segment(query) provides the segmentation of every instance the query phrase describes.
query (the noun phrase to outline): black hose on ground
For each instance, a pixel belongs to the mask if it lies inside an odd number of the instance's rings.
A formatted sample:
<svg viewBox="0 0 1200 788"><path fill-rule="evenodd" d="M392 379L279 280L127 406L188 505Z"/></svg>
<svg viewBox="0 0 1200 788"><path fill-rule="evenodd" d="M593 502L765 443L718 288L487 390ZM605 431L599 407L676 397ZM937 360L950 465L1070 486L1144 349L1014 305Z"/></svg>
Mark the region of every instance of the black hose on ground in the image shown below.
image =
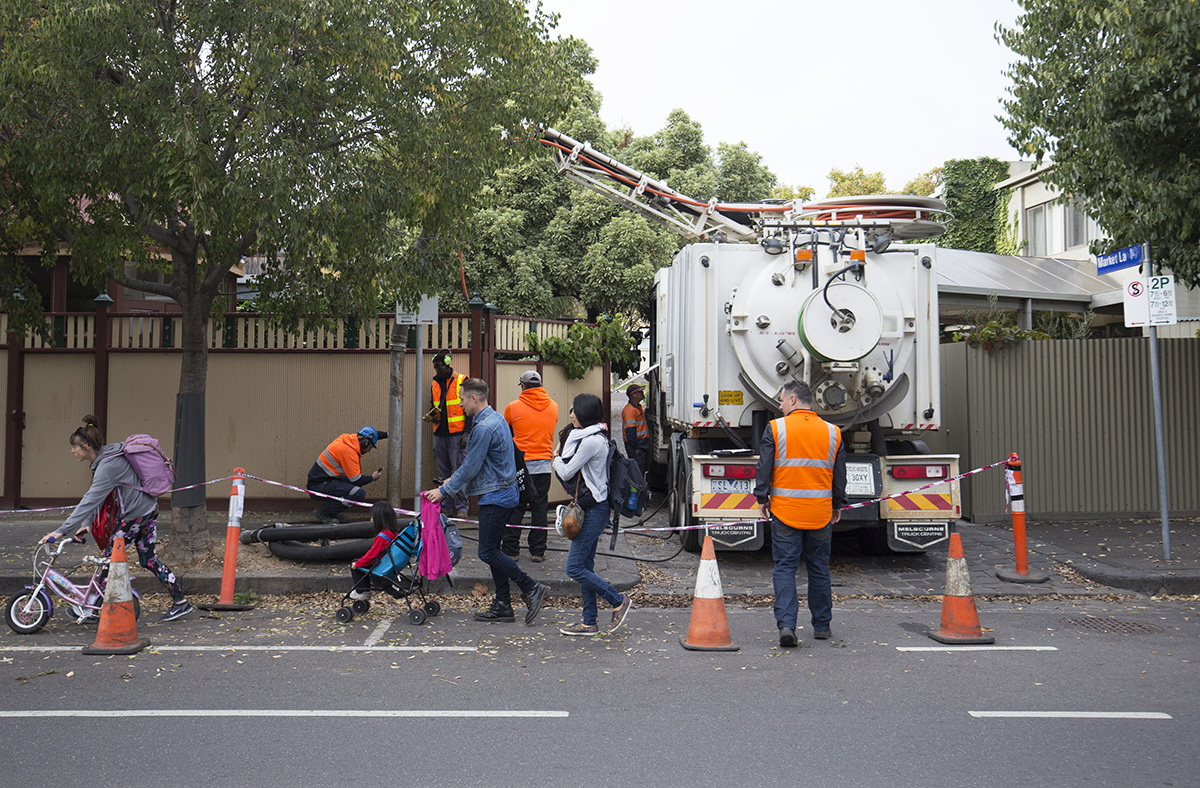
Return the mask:
<svg viewBox="0 0 1200 788"><path fill-rule="evenodd" d="M262 542L291 541L306 541L322 539L354 539L373 538L376 532L370 522L359 522L355 523L292 526L278 524L252 530L243 531L240 535L240 543L249 545Z"/></svg>
<svg viewBox="0 0 1200 788"><path fill-rule="evenodd" d="M288 560L304 562L324 562L345 561L359 558L370 549L374 539L355 539L336 542L326 545L310 544L294 540L278 541L271 541L266 544L273 555Z"/></svg>

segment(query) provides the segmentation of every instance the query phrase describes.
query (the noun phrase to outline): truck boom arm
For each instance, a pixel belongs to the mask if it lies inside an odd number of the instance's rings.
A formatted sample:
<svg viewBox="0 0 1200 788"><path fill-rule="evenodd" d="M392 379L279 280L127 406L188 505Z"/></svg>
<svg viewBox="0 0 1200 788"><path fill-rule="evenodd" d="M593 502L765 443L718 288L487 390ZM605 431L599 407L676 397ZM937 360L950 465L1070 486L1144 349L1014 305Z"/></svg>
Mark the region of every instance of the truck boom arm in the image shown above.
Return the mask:
<svg viewBox="0 0 1200 788"><path fill-rule="evenodd" d="M791 210L791 204L741 203L719 204L715 198L705 202L683 195L661 182L551 128L543 130L541 142L553 149L558 173L599 193L616 203L627 207L689 239L698 239L720 231L734 240L755 241L760 237L754 222L767 215L781 215Z"/></svg>

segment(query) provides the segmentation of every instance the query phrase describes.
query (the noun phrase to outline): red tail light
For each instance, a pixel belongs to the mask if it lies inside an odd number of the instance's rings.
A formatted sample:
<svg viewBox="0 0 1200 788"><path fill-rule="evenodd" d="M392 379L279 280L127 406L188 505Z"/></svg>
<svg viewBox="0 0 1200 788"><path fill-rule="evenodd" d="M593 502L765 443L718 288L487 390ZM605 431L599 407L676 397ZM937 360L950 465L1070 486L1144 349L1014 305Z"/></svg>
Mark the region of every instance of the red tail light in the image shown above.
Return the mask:
<svg viewBox="0 0 1200 788"><path fill-rule="evenodd" d="M893 478L899 479L922 480L944 479L949 476L949 466L932 464L930 465L891 465L890 472Z"/></svg>
<svg viewBox="0 0 1200 788"><path fill-rule="evenodd" d="M756 470L756 466L740 464L736 465L731 464L727 465L709 464L702 465L704 477L735 479L751 479L755 478Z"/></svg>

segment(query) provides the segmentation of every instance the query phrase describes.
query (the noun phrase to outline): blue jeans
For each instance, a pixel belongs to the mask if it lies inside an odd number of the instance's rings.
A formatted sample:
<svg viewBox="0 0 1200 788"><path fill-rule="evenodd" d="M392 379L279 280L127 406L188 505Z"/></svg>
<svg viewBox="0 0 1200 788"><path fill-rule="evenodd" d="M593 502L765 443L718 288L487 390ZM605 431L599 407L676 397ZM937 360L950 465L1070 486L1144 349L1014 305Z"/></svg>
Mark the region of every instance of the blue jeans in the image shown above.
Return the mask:
<svg viewBox="0 0 1200 788"><path fill-rule="evenodd" d="M600 503L586 510L579 535L571 541L566 562L567 576L580 584L583 604L582 619L585 625L597 625L597 596L602 597L615 608L624 601L624 597L607 582L593 571L598 541L607 528L609 511L608 503Z"/></svg>
<svg viewBox="0 0 1200 788"><path fill-rule="evenodd" d="M507 523L513 508L494 505L483 505L479 507L478 548L478 558L489 566L495 587L495 602L502 606L511 607L510 581L516 583L523 593L530 594L536 589L537 583L530 577L508 556L500 550L501 542L507 528Z"/></svg>
<svg viewBox="0 0 1200 788"><path fill-rule="evenodd" d="M831 583L829 569L832 529L831 524L819 529L796 529L784 524L772 515L771 521L772 555L774 561L773 584L775 597L774 612L778 628L796 629L798 614L798 603L796 577L801 557L805 562L808 582L807 593L808 605L814 630L826 630L830 628L832 605Z"/></svg>

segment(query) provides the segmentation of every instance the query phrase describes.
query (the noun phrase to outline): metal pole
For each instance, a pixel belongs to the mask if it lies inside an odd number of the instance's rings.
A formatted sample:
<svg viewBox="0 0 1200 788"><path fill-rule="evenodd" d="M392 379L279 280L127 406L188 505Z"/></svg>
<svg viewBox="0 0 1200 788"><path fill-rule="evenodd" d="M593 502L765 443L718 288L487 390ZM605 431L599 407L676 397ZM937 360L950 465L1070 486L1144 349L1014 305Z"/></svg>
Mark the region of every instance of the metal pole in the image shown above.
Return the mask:
<svg viewBox="0 0 1200 788"><path fill-rule="evenodd" d="M417 334L416 370L415 377L416 389L415 402L418 403L414 409L415 438L414 473L414 510L420 511L420 494L423 489L422 482L422 448L423 436L422 427L423 379L423 362L426 326L419 323L416 328Z"/></svg>
<svg viewBox="0 0 1200 788"><path fill-rule="evenodd" d="M1168 510L1168 491L1167 487L1164 432L1162 408L1162 396L1157 331L1156 326L1151 325L1149 331L1150 353L1156 445L1158 481L1164 560L1171 560L1170 543L1170 530Z"/></svg>
<svg viewBox="0 0 1200 788"><path fill-rule="evenodd" d="M401 508L402 498L403 430L403 373L404 359L407 343L407 328L395 322L392 327L389 360L390 365L387 460L387 493L389 504L395 509Z"/></svg>

